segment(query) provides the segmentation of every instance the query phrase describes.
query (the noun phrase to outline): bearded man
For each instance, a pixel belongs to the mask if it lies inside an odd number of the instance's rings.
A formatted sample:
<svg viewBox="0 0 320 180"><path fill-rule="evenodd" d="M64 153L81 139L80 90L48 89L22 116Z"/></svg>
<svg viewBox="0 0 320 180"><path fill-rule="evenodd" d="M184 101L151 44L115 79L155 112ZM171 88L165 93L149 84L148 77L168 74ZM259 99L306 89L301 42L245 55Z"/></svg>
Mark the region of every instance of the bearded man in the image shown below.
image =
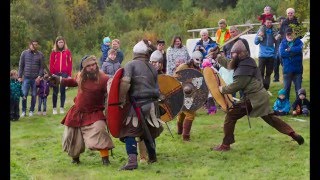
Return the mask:
<svg viewBox="0 0 320 180"><path fill-rule="evenodd" d="M261 74L254 59L249 56L249 53L245 45L242 40L236 41L231 50L232 61L229 61L219 54L216 59L220 65L224 66L225 68L234 69L233 82L226 86L220 86L219 89L222 94L231 94L243 89L244 94L240 102L233 106L226 114L224 124L224 137L221 145L220 145L211 149L213 150L220 151L226 151L230 150L230 145L235 142L234 136L234 132L236 121L246 115L253 117L261 117L264 121L277 130L282 133L292 137L300 145L304 143L303 137L295 132L291 127L277 116L274 115L269 104L269 96L263 85Z"/></svg>
<svg viewBox="0 0 320 180"><path fill-rule="evenodd" d="M74 100L74 104L67 113L61 123L65 125L65 130L64 130L62 146L64 151L68 153L68 155L72 157L72 163L76 164L80 163L80 154L84 152L85 146L92 150L98 150L102 159L102 164L106 166L110 164L108 151L115 147L112 140L106 130L106 118L103 112L105 107L104 104L104 100L107 95L107 82L109 78L106 74L99 70L95 56L85 56L82 60L81 64L82 70L77 74L75 78L63 78L60 76L53 76L51 80L55 83L70 87L74 87L78 86L78 93Z"/></svg>
<svg viewBox="0 0 320 180"><path fill-rule="evenodd" d="M160 118L158 100L160 93L157 76L157 71L149 62L150 55L155 49L148 40L140 40L133 48L133 60L127 63L124 67L123 76L120 83L119 100L123 105L125 103L127 94L129 94L130 100L132 105L125 120L124 120L121 128L119 137L121 141L125 143L128 156L128 162L119 170L132 170L138 168L137 157L137 141L143 140L146 146L149 159L147 163L153 163L157 161L156 153L155 138L158 137L163 130L163 128L160 122Z"/></svg>

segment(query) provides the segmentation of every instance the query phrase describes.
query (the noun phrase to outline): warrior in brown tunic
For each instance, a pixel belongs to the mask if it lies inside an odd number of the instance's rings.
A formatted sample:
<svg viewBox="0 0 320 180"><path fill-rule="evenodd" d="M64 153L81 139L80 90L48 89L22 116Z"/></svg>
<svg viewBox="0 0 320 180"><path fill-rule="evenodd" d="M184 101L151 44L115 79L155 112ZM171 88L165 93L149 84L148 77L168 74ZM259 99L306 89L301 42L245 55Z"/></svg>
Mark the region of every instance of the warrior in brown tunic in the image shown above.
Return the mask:
<svg viewBox="0 0 320 180"><path fill-rule="evenodd" d="M158 103L158 99L160 95L159 86L158 88L157 71L149 62L150 55L153 50L147 40L142 40L135 45L133 49L133 60L127 63L124 68L124 74L120 82L119 101L121 103L125 102L126 96L129 93L130 100L132 104L136 104L136 107L132 106L127 117L123 122L119 137L121 141L125 142L128 156L128 163L123 166L120 170L132 170L138 168L137 159L137 140L139 139L143 140L146 146L149 158L149 163L157 162L155 147L151 146L155 143L155 138L158 137L163 130L163 128L160 122L160 117ZM151 137L147 135L149 130Z"/></svg>
<svg viewBox="0 0 320 180"><path fill-rule="evenodd" d="M234 132L236 121L246 115L253 117L260 117L267 123L282 133L292 137L299 145L303 144L304 140L302 136L298 134L285 122L278 117L274 115L270 107L269 100L269 96L266 90L263 86L261 75L254 59L250 57L246 47L242 40L236 41L231 50L232 61L227 60L221 56L218 55L216 59L221 65L225 67L230 69L234 69L233 83L223 87L220 86L219 89L222 94L231 94L243 89L244 95L241 101L228 111L225 118L224 125L224 136L222 144L212 149L218 151L226 151L230 150L230 144L235 142L234 136Z"/></svg>
<svg viewBox="0 0 320 180"><path fill-rule="evenodd" d="M99 71L95 56L90 56L83 59L81 63L83 68L76 78L68 78L54 77L53 80L65 86L72 87L78 86L78 93L74 100L74 105L69 110L61 123L65 125L62 144L64 149L73 160L72 162L77 164L80 163L79 156L85 151L85 146L92 150L99 150L103 165L110 165L108 151L115 147L112 140L106 130L106 119L103 112L104 108L104 100L107 94L107 82L109 78L101 71Z"/></svg>

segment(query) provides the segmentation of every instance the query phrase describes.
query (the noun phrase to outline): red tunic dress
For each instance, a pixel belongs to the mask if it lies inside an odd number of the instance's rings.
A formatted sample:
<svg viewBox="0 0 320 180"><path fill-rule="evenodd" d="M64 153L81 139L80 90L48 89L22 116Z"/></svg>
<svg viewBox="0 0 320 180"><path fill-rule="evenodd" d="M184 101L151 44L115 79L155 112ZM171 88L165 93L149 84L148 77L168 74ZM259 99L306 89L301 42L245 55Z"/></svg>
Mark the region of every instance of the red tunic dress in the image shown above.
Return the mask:
<svg viewBox="0 0 320 180"><path fill-rule="evenodd" d="M70 127L80 127L89 125L99 120L107 120L103 112L105 108L104 104L105 98L107 95L107 86L108 76L102 72L99 72L99 81L94 81L88 80L83 83L83 88L81 92L79 88L77 95L74 100L74 104L69 110L64 118L61 122L63 124ZM73 87L79 86L76 79L70 78L64 78L60 83L66 86Z"/></svg>

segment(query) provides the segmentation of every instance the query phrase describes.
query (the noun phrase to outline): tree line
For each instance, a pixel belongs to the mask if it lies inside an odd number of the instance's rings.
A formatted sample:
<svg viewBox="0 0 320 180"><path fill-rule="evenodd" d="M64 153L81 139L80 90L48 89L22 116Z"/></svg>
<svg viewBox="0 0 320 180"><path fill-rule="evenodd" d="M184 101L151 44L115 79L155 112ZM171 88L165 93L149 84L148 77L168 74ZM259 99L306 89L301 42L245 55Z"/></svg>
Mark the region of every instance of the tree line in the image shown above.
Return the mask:
<svg viewBox="0 0 320 180"><path fill-rule="evenodd" d="M78 63L83 55L88 54L94 54L99 57L101 55L100 46L104 37L108 36L112 39L116 38L121 40L121 48L125 55L125 61L129 61L132 56L132 46L142 38L147 38L154 42L158 39L165 39L167 48L171 43L171 40L174 35L180 35L184 43L192 36L186 31L189 29L216 27L218 21L222 18L226 19L228 24L242 24L247 22L258 23L257 17L263 12L263 8L267 5L271 6L273 14L277 16L286 16L285 11L288 7L293 7L296 11L296 15L300 21L308 21L310 17L310 0L195 0L134 0L136 1L128 0L10 0L10 60L11 68L17 68L21 52L28 47L29 39L37 39L46 58L49 59L49 55L52 49L55 38L60 35L66 38L68 46L72 52L74 60L74 68L78 68Z"/></svg>

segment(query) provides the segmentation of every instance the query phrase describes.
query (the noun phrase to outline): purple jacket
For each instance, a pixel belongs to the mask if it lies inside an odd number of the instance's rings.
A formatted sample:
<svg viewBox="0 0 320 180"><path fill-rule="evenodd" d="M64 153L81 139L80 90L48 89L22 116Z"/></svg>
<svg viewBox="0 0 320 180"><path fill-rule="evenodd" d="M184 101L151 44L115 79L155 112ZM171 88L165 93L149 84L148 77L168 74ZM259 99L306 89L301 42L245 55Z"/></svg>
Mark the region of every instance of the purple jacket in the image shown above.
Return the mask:
<svg viewBox="0 0 320 180"><path fill-rule="evenodd" d="M42 79L41 81L40 79L39 85L37 86L38 88L37 96L38 94L38 96L44 98L42 97L47 97L49 95L50 89L50 82Z"/></svg>

